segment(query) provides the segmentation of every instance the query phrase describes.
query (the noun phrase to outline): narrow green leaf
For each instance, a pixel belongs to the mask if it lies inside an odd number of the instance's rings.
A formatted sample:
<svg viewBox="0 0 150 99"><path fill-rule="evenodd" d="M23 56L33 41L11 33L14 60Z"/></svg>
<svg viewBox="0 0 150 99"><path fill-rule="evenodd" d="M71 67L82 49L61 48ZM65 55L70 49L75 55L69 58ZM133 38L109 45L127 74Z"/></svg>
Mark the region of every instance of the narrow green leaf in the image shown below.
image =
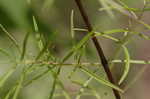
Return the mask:
<svg viewBox="0 0 150 99"><path fill-rule="evenodd" d="M39 30L35 17L33 16L32 20L33 18L33 23L35 32L39 32Z"/></svg>
<svg viewBox="0 0 150 99"><path fill-rule="evenodd" d="M139 33L139 36L144 39L146 40L150 40L150 36L144 35L143 33Z"/></svg>
<svg viewBox="0 0 150 99"><path fill-rule="evenodd" d="M15 86L9 90L4 99L10 99L12 93L16 90L16 86Z"/></svg>
<svg viewBox="0 0 150 99"><path fill-rule="evenodd" d="M123 93L124 91L117 86L113 84L106 80L99 77L93 73L82 67L81 70L87 74L88 75L92 77L100 83L107 86L115 89Z"/></svg>
<svg viewBox="0 0 150 99"><path fill-rule="evenodd" d="M56 88L57 78L54 78L54 79L51 91L50 90L50 95L48 99L53 99L53 96ZM55 76L54 75L54 77L55 77Z"/></svg>
<svg viewBox="0 0 150 99"><path fill-rule="evenodd" d="M71 98L67 92L65 91L63 91L63 93L65 97L65 99L71 99Z"/></svg>
<svg viewBox="0 0 150 99"><path fill-rule="evenodd" d="M113 30L109 30L102 32L105 34L112 34L116 33L127 32L127 30L123 29L111 29Z"/></svg>
<svg viewBox="0 0 150 99"><path fill-rule="evenodd" d="M0 47L0 52L10 58L12 56L10 54L1 48Z"/></svg>
<svg viewBox="0 0 150 99"><path fill-rule="evenodd" d="M71 36L73 39L75 34L73 28L74 30L74 10L72 10L71 13L71 19L70 17L71 23L70 22L71 26Z"/></svg>
<svg viewBox="0 0 150 99"><path fill-rule="evenodd" d="M101 4L106 10L106 11L110 17L114 18L114 15L112 10L106 1L107 0L98 0Z"/></svg>
<svg viewBox="0 0 150 99"><path fill-rule="evenodd" d="M142 24L148 29L150 29L150 25L142 21L137 21Z"/></svg>
<svg viewBox="0 0 150 99"><path fill-rule="evenodd" d="M17 99L19 93L23 85L22 86L24 79L25 75L23 74L20 79L14 93L12 99Z"/></svg>
<svg viewBox="0 0 150 99"><path fill-rule="evenodd" d="M72 75L76 72L79 67L81 60L82 57L85 50L85 46L84 46L81 48L82 49L77 52L76 53L75 57L75 61L77 61L77 63L71 72L69 73L68 78L71 79Z"/></svg>
<svg viewBox="0 0 150 99"><path fill-rule="evenodd" d="M85 91L84 88L88 87L88 84L94 79L91 77L82 84L81 83L77 81L73 81L73 82L78 84L82 87L79 89L79 91L75 99L80 99L81 96L84 91Z"/></svg>
<svg viewBox="0 0 150 99"><path fill-rule="evenodd" d="M150 61L142 60L131 60L130 58L130 63L135 64L150 64ZM110 62L115 63L126 63L128 61L126 60L113 60Z"/></svg>
<svg viewBox="0 0 150 99"><path fill-rule="evenodd" d="M92 32L88 33L76 46L72 49L75 50L76 50L82 47L91 37L91 36L95 33Z"/></svg>
<svg viewBox="0 0 150 99"><path fill-rule="evenodd" d="M124 50L126 62L125 63L125 67L124 72L119 81L119 85L124 81L127 76L130 69L130 56L128 50L125 46L122 46Z"/></svg>
<svg viewBox="0 0 150 99"><path fill-rule="evenodd" d="M119 42L119 40L111 36L107 35L101 35L104 37L108 39L112 40L116 42Z"/></svg>
<svg viewBox="0 0 150 99"><path fill-rule="evenodd" d="M39 31L39 29L35 16L33 16L33 22L34 30L36 33L36 37L40 51L43 49L44 45L44 43L42 39L42 35Z"/></svg>
<svg viewBox="0 0 150 99"><path fill-rule="evenodd" d="M20 60L23 60L25 56L27 43L29 36L30 33L27 33L25 36L23 43L22 51Z"/></svg>
<svg viewBox="0 0 150 99"><path fill-rule="evenodd" d="M101 99L100 95L98 93L93 87L89 86L88 85L88 84L93 78L91 76L90 79L89 78L87 82L86 80L87 83L83 83L78 81L71 81L74 83L80 86L81 86L81 87L78 93L75 98L76 99L80 99L82 95L84 95L85 88L89 89L93 94L90 95L97 97L95 98L100 99Z"/></svg>
<svg viewBox="0 0 150 99"><path fill-rule="evenodd" d="M93 34L93 32L88 33L77 45L76 45L71 49L67 55L63 58L62 63L64 63L67 59L68 61L68 57L69 59L71 55L72 56L74 52L81 48L90 38Z"/></svg>
<svg viewBox="0 0 150 99"><path fill-rule="evenodd" d="M88 30L87 29L77 28L72 29L75 31L79 31L88 32Z"/></svg>
<svg viewBox="0 0 150 99"><path fill-rule="evenodd" d="M66 99L71 99L71 95L70 97L69 93L65 88L63 84L60 80L61 79L57 79L57 82L59 86L60 86L63 91L63 94Z"/></svg>
<svg viewBox="0 0 150 99"><path fill-rule="evenodd" d="M144 5L145 7L141 9L142 8L132 8L127 5L121 0L118 1L123 5L123 7L129 11L137 12L141 12L145 11L143 12L148 11L150 10L150 8L148 8L145 6L146 4L145 0L144 1Z"/></svg>
<svg viewBox="0 0 150 99"><path fill-rule="evenodd" d="M118 3L112 0L106 0L107 3L112 7L120 12L125 14L129 16L131 16L131 15L128 11L123 8L125 7L123 7Z"/></svg>
<svg viewBox="0 0 150 99"><path fill-rule="evenodd" d="M119 40L111 36L105 34L97 33L96 31L95 36L101 36L114 41L116 42L120 41Z"/></svg>
<svg viewBox="0 0 150 99"><path fill-rule="evenodd" d="M23 86L28 86L29 85L35 81L41 78L45 75L51 71L49 70L53 68L49 68L49 69L38 75L34 77Z"/></svg>
<svg viewBox="0 0 150 99"><path fill-rule="evenodd" d="M4 28L2 24L0 24L0 27L3 31L8 37L16 47L17 48L20 53L21 51L19 45L15 38Z"/></svg>
<svg viewBox="0 0 150 99"><path fill-rule="evenodd" d="M9 77L14 73L15 69L16 68L11 68L13 69L10 69L7 73L3 75L4 76L0 78L0 88L3 87L4 84Z"/></svg>
<svg viewBox="0 0 150 99"><path fill-rule="evenodd" d="M74 53L74 51L72 50L65 56L64 57L62 60L62 64L63 63L69 59Z"/></svg>
<svg viewBox="0 0 150 99"><path fill-rule="evenodd" d="M39 53L35 59L36 60L37 60L44 54L47 49L49 45L48 41L44 46L43 48Z"/></svg>

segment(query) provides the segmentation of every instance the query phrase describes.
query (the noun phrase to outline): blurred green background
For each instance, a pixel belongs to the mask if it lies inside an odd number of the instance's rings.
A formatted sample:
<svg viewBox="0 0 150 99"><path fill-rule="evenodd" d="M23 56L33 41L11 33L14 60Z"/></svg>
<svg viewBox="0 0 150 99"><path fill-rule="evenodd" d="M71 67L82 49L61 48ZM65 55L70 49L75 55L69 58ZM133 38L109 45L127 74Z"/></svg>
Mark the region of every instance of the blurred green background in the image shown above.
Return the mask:
<svg viewBox="0 0 150 99"><path fill-rule="evenodd" d="M76 32L74 38L71 37L70 22L71 11L74 10L74 26L80 28L86 28L74 0L0 0L0 24L2 24L8 32L12 34L17 41L20 47L23 45L23 40L27 32L32 32L29 38L26 51L27 51L25 59L29 60L33 60L40 51L37 41L37 32L34 28L33 15L36 20L38 27L38 31L44 35L44 42L50 42L49 49L55 58L61 59L69 50L73 45L81 40L85 36L85 32ZM95 31L104 31L114 29L129 28L130 24L130 18L123 15L116 11L113 11L115 17L111 18L106 11L99 11L100 8L102 8L101 3L97 0L82 0L85 8L88 14ZM19 94L18 99L48 99L48 95L52 87L53 78L51 74L49 73L43 77L34 82L28 86L22 88ZM128 89L128 91L123 94L123 99L147 99L150 97L149 92L150 92L149 83L150 81L148 76L150 72L149 68L147 68L140 79ZM131 57L131 59L138 59L149 60L150 58L149 51L150 49L148 40L144 40L136 36L131 39L129 46L128 44ZM13 59L19 60L20 54L12 43L12 41L7 37L2 29L0 29L0 49L3 49L9 53ZM73 70L73 67L63 67L60 78L63 83L65 88L70 94L77 93L80 88L80 86L72 83L67 77L69 73ZM20 65L15 72L9 78L4 85L0 90L0 99L4 99L4 97L16 82L19 78L20 73L22 67L24 66ZM98 37L100 42L102 46L107 59L110 59L113 55L116 49L117 45L110 40L106 39L102 37ZM101 97L100 99L114 99L111 89L100 84L93 80L90 84L94 87ZM97 57L96 51L91 41L89 41L84 54L82 61L87 62L99 62L98 55ZM9 60L7 56L0 52L0 77L9 70L14 63ZM132 64L128 77L124 83L121 87L123 87L129 83L145 65L138 65ZM121 0L130 7L142 9L144 5L144 0ZM134 30L145 33L145 34L149 35L149 30L137 23L133 21L131 25L136 25ZM117 80L118 80L121 74L123 64L117 64L116 68L112 71ZM88 77L84 74L79 71L73 75L73 79L81 81L85 81ZM145 11L141 19L148 24L150 24L149 16L150 16L149 11ZM35 75L44 71L46 68L41 68L43 69L38 70L29 76L27 79L31 79ZM83 99L96 99L95 96L85 95L80 98ZM57 85L56 90L56 94L62 94L62 89ZM70 63L75 61L75 57L73 57L66 62ZM53 99L65 99L64 96L58 96ZM115 37L120 38L122 37L122 33L118 35L114 35ZM104 71L101 69L99 75L104 75ZM140 12L134 12L137 16L141 14ZM120 58L123 58L123 51L120 56ZM76 95L72 95L72 99L74 99ZM96 69L95 67L90 69ZM87 92L91 92L88 89ZM150 7L149 5L146 7ZM117 0L114 1L117 2Z"/></svg>

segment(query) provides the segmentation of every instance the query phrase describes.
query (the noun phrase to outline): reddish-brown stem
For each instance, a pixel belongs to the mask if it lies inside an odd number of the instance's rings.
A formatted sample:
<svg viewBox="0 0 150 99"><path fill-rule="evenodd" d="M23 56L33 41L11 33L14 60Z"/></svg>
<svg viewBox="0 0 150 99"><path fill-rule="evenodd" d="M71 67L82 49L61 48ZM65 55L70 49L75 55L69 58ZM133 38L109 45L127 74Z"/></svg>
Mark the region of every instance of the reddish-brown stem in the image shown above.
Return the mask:
<svg viewBox="0 0 150 99"><path fill-rule="evenodd" d="M94 36L93 35L92 40L95 46L101 62L104 69L110 82L114 84L115 84L115 81L109 68L108 63L108 62L101 47L96 37ZM75 0L76 3L80 11L82 17L85 23L85 25L86 25L89 32L92 32L93 29L88 17L84 9L81 1L79 0ZM112 89L115 97L117 98L115 99L121 99L121 97L118 91L114 89Z"/></svg>

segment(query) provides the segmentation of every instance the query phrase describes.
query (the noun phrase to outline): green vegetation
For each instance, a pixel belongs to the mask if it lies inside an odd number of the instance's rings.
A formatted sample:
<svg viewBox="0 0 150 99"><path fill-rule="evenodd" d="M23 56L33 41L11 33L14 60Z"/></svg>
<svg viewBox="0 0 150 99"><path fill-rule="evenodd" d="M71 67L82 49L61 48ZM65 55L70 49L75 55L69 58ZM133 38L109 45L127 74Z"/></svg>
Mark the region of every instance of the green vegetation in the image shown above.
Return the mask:
<svg viewBox="0 0 150 99"><path fill-rule="evenodd" d="M0 99L85 99L115 99L111 89L118 91L123 99L124 99L124 93L128 91L144 72L147 67L142 65L150 65L150 60L137 59L138 54L137 49L141 46L142 42L149 42L150 38L144 31L150 31L150 25L145 21L143 21L144 13L150 12L150 1L146 0L92 0L82 1L86 9L91 20L94 24L93 30L89 33L87 28L80 27L82 18L79 14L77 9L71 9L72 5L76 6L74 0L67 1L53 0L0 0L0 76ZM108 59L108 65L117 84L112 83L109 81L105 71L102 67L103 66L98 59L98 55L90 40L90 39L96 36L103 47L108 45L110 50L106 52L104 47L103 51ZM61 1L63 6L65 1L71 3L70 6L66 3L66 7L70 7L69 16L66 11L64 17L61 11L61 7L57 9L57 6L60 6ZM141 65L141 69L130 79L130 73L134 67ZM96 15L89 11L91 8L96 9L96 13L100 13L100 15ZM92 16L101 17L93 20ZM136 5L143 7L141 8L133 7ZM66 24L66 19L71 24ZM136 49L134 46L136 45L140 46ZM126 25L119 26L124 23ZM90 7L89 8L90 4L94 6ZM123 21L116 21L121 19ZM115 75L115 73L119 74L121 75ZM55 20L51 19L49 18L54 18ZM98 3L101 4L97 6ZM106 23L112 21L108 24Z"/></svg>

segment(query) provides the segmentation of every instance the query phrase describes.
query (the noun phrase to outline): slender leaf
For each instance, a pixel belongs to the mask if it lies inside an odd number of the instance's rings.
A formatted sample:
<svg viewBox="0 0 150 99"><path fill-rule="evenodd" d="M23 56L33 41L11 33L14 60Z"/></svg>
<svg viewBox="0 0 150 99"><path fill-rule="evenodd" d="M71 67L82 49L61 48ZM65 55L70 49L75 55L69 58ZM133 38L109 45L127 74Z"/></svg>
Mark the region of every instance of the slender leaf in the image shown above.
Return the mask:
<svg viewBox="0 0 150 99"><path fill-rule="evenodd" d="M0 24L0 27L3 31L13 43L15 45L19 52L21 52L19 45L16 39L4 28L2 24Z"/></svg>
<svg viewBox="0 0 150 99"><path fill-rule="evenodd" d="M33 78L24 85L24 86L28 86L29 85L35 81L39 79L51 71L49 70L53 68L51 68L38 75Z"/></svg>
<svg viewBox="0 0 150 99"><path fill-rule="evenodd" d="M24 79L25 75L23 73L22 76L21 76L17 86L13 95L12 99L17 99L18 96L21 89L23 85L22 86Z"/></svg>
<svg viewBox="0 0 150 99"><path fill-rule="evenodd" d="M10 99L11 95L16 89L17 86L15 86L9 90L4 99Z"/></svg>
<svg viewBox="0 0 150 99"><path fill-rule="evenodd" d="M40 51L44 48L44 42L42 40L42 35L39 31L39 29L35 16L33 16L33 20L34 30L36 33L36 38L38 42L38 44Z"/></svg>
<svg viewBox="0 0 150 99"><path fill-rule="evenodd" d="M133 64L150 64L150 61L140 60L131 60L131 58L129 62ZM128 61L126 60L113 60L110 62L117 63L126 63Z"/></svg>
<svg viewBox="0 0 150 99"><path fill-rule="evenodd" d="M106 11L110 17L114 18L114 14L112 10L108 4L106 0L98 0L101 4L106 10Z"/></svg>
<svg viewBox="0 0 150 99"><path fill-rule="evenodd" d="M11 58L11 55L3 49L1 48L0 47L0 52L10 58Z"/></svg>
<svg viewBox="0 0 150 99"><path fill-rule="evenodd" d="M0 78L0 88L3 87L3 86L8 78L14 73L15 69L16 68L13 68L11 69L6 73L3 75L4 76Z"/></svg>
<svg viewBox="0 0 150 99"><path fill-rule="evenodd" d="M70 25L71 23L71 36L73 39L75 34L73 28L74 30L74 10L72 10L71 13L71 19L70 17L71 21Z"/></svg>
<svg viewBox="0 0 150 99"><path fill-rule="evenodd" d="M130 69L130 56L128 50L125 46L122 46L124 50L126 62L125 63L125 67L124 72L119 81L119 85L124 81L127 76Z"/></svg>
<svg viewBox="0 0 150 99"><path fill-rule="evenodd" d="M104 85L108 86L117 90L123 93L124 91L117 86L104 79L101 78L96 75L88 70L82 67L81 70L87 74L88 75L92 77L100 83Z"/></svg>
<svg viewBox="0 0 150 99"><path fill-rule="evenodd" d="M30 33L27 33L25 36L23 43L22 53L21 56L20 60L23 60L25 56L27 43L29 36Z"/></svg>
<svg viewBox="0 0 150 99"><path fill-rule="evenodd" d="M127 32L129 30L121 29L111 29L113 30L109 30L102 32L105 34L111 34L118 33Z"/></svg>
<svg viewBox="0 0 150 99"><path fill-rule="evenodd" d="M89 33L76 45L71 49L67 55L63 58L62 63L64 63L69 57L73 55L74 52L82 47L90 38L93 34L93 32L92 32L90 33Z"/></svg>
<svg viewBox="0 0 150 99"><path fill-rule="evenodd" d="M33 23L35 32L39 32L39 30L35 17L33 15L32 20L33 18Z"/></svg>

